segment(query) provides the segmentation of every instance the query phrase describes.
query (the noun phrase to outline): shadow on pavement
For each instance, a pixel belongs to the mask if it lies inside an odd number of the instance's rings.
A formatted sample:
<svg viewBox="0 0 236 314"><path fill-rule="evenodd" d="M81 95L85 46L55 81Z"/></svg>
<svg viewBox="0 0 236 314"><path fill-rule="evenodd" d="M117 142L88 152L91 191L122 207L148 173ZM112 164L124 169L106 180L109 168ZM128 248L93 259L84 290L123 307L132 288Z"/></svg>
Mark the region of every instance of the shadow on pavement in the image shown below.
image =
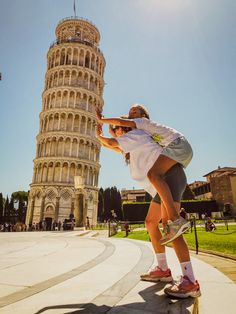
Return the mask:
<svg viewBox="0 0 236 314"><path fill-rule="evenodd" d="M105 304L99 305L92 302L84 304L71 304L57 305L45 307L41 309L34 314L44 313L50 310L62 310L61 313L80 314L102 314L106 313L113 314L147 314L151 313L162 314L172 314L176 313L181 314L195 314L199 313L198 308L198 299L189 298L187 299L176 299L167 297L164 293L160 295L156 293L160 291L165 287L165 283L158 283L147 288L139 292L139 295L143 298L144 302L133 302L115 306L112 306L112 300L114 300L114 296L107 295ZM63 312L64 309L67 312ZM69 312L68 310L73 310Z"/></svg>

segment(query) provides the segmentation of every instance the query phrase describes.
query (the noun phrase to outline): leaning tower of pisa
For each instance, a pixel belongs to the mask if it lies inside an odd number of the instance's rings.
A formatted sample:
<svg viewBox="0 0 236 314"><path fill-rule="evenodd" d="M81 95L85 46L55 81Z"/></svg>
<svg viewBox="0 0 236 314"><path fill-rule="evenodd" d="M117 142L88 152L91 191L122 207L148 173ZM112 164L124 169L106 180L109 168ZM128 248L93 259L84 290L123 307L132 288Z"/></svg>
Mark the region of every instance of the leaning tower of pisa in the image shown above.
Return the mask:
<svg viewBox="0 0 236 314"><path fill-rule="evenodd" d="M51 44L47 56L47 69L45 77L45 88L42 94L42 110L40 114L40 128L37 138L36 158L34 160L33 178L30 187L29 199L26 220L27 224L37 223L45 221L49 230L53 221L63 221L73 214L77 225L83 226L88 215L91 224L96 224L97 218L99 161L100 145L95 136L95 126L96 118L95 107L102 109L103 105L103 92L104 82L103 77L105 65L105 59L99 47L100 35L98 29L90 22L82 18L72 17L61 20L56 28L56 40ZM79 184L75 186L75 177Z"/></svg>

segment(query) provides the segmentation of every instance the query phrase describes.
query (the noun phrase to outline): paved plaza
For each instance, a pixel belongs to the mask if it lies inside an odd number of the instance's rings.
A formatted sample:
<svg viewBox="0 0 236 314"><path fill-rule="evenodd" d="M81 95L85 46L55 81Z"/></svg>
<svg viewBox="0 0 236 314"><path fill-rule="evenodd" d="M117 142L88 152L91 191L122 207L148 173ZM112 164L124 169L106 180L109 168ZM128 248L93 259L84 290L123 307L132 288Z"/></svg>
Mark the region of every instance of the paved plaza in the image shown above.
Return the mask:
<svg viewBox="0 0 236 314"><path fill-rule="evenodd" d="M99 234L95 231L71 231L67 232L38 232L0 233L1 256L0 263L0 313L28 314L39 313L101 313L118 314L179 313L199 313L208 314L235 313L235 304L236 286L233 281L215 268L201 260L191 257L196 275L201 284L202 296L198 299L188 299L184 300L172 299L166 296L163 291L167 284L143 282L139 281L139 274L150 268L154 262L154 256L150 243L125 239L108 238L104 232ZM175 278L181 274L179 265L172 248L167 248L167 255L172 272Z"/></svg>

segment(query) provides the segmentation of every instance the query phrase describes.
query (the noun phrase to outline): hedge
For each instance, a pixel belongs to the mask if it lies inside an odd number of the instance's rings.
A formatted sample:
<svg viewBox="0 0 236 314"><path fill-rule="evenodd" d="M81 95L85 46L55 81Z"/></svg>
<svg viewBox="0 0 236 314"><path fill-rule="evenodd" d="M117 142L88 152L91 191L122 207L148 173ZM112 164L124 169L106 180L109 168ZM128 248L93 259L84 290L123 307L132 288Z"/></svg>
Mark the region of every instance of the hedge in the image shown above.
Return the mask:
<svg viewBox="0 0 236 314"><path fill-rule="evenodd" d="M144 221L147 214L150 203L148 202L133 202L127 201L122 203L122 208L124 220L133 221ZM207 213L209 216L211 212L215 212L219 211L219 208L215 200L192 200L188 201L181 201L181 207L183 207L187 213Z"/></svg>

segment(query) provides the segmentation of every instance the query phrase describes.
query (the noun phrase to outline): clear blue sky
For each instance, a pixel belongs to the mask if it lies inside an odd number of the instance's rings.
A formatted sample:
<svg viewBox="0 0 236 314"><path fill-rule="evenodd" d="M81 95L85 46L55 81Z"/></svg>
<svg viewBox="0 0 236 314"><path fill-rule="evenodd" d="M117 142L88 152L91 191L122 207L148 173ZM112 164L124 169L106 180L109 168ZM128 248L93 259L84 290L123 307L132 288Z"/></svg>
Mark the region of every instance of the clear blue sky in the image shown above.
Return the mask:
<svg viewBox="0 0 236 314"><path fill-rule="evenodd" d="M93 22L101 33L100 47L106 59L104 101L105 99L104 114L108 116L117 116L126 113L133 102L143 102L149 110L152 119L175 128L187 136L194 149L194 157L187 170L188 182L203 180L203 175L220 166L236 166L236 82L235 78L236 60L236 0L79 0L78 15ZM39 114L41 110L41 95L43 91L46 66L46 55L50 44L55 38L55 28L60 19L73 15L73 0L0 0L0 71L3 77L0 83L0 103L1 107L0 122L0 191L5 196L17 190L28 190L32 179L33 169L33 161L36 151L36 138L39 128ZM130 179L128 170L120 155L104 149L101 154L101 168L99 186L107 187L116 185L119 189L137 187L136 183Z"/></svg>

